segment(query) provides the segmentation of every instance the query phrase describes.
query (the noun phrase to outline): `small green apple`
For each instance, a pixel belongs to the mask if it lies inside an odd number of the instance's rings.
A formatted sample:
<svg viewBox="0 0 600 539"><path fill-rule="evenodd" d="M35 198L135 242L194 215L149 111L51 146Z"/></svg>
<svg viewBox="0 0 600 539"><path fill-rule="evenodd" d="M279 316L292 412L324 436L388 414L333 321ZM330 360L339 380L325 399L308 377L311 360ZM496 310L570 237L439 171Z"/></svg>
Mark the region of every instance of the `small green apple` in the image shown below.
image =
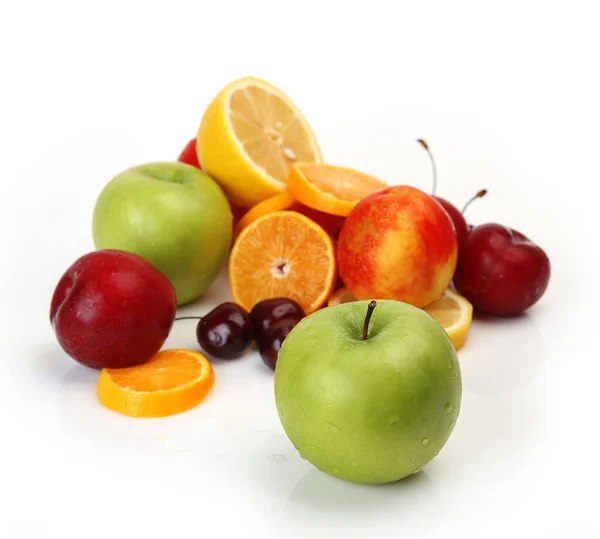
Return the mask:
<svg viewBox="0 0 600 539"><path fill-rule="evenodd" d="M275 375L275 398L280 419L286 434L303 457L319 469L338 478L358 483L376 484L396 481L418 471L438 454L449 438L459 414L462 392L461 373L456 352L444 329L425 311L395 300L383 300L375 302L357 301L323 309L303 319L287 336L279 352Z"/></svg>
<svg viewBox="0 0 600 539"><path fill-rule="evenodd" d="M121 172L107 184L97 200L93 218L93 236L96 249L115 249L135 253L146 259L168 277L175 289L179 306L188 303L199 297L214 281L227 257L232 241L232 214L226 196L216 182L197 168L179 162L159 162L137 166Z"/></svg>

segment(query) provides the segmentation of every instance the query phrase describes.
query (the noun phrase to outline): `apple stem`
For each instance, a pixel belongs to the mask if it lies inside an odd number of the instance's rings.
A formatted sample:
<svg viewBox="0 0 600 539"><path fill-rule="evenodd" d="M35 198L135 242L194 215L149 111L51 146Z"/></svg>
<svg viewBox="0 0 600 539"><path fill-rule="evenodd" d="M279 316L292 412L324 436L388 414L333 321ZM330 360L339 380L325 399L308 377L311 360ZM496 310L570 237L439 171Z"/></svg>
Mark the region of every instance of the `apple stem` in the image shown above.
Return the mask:
<svg viewBox="0 0 600 539"><path fill-rule="evenodd" d="M368 305L367 311L364 324L363 327L362 340L367 340L368 336L369 323L373 312L377 304L376 300L372 300Z"/></svg>
<svg viewBox="0 0 600 539"><path fill-rule="evenodd" d="M432 195L435 195L437 187L437 169L435 160L432 153L429 148L427 142L423 139L417 139L417 141L426 151L429 157L432 166L433 174L433 180Z"/></svg>
<svg viewBox="0 0 600 539"><path fill-rule="evenodd" d="M484 197L487 193L487 189L483 189L479 191L478 191L474 196L467 201L462 210L463 215L464 214L466 210L474 200Z"/></svg>
<svg viewBox="0 0 600 539"><path fill-rule="evenodd" d="M190 319L196 320L200 320L203 318L201 317L178 317L180 318L175 318L175 321L184 320L192 320Z"/></svg>

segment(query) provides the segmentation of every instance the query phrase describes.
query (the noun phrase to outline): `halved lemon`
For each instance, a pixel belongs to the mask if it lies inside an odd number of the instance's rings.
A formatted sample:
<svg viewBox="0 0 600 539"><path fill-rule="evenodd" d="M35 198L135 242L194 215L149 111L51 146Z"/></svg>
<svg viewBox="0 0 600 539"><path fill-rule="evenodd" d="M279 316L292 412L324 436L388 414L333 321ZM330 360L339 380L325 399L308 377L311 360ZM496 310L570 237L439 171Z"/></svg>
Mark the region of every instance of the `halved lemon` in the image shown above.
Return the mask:
<svg viewBox="0 0 600 539"><path fill-rule="evenodd" d="M462 348L466 342L472 320L473 308L471 304L468 300L451 289L447 289L441 297L422 309L430 314L445 329L456 350ZM343 303L355 301L355 299L347 288L343 287L336 290L330 297L328 301L328 306L331 307Z"/></svg>
<svg viewBox="0 0 600 539"><path fill-rule="evenodd" d="M263 80L246 76L233 82L219 92L205 111L197 136L197 154L203 169L221 185L233 203L246 207L250 207L285 190L291 164L298 162L322 162L322 154L314 132L298 108L284 92Z"/></svg>
<svg viewBox="0 0 600 539"><path fill-rule="evenodd" d="M470 302L465 298L453 290L448 288L440 298L423 308L427 312L440 323L447 333L453 343L456 351L463 347L467 339L472 320L473 308Z"/></svg>

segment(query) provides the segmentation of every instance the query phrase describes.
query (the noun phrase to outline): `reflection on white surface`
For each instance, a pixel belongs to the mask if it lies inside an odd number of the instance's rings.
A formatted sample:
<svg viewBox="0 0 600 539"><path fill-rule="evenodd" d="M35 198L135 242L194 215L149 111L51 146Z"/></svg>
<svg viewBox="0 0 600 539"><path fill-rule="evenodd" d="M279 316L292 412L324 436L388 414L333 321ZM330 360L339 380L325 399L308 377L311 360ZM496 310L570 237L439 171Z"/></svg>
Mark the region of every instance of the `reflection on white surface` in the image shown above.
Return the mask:
<svg viewBox="0 0 600 539"><path fill-rule="evenodd" d="M470 337L465 346L459 353L463 377L463 385L466 390L482 396L493 396L523 388L533 382L542 370L546 352L542 335L531 315L525 314L515 318L495 318L479 315L475 317L470 332Z"/></svg>

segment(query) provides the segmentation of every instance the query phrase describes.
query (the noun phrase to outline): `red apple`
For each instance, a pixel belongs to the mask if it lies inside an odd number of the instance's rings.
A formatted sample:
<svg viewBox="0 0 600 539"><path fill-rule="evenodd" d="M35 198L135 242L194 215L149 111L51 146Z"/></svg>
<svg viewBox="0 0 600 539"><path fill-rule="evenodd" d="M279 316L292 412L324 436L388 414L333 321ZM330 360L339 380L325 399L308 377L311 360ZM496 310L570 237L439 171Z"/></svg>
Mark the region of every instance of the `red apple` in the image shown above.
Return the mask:
<svg viewBox="0 0 600 539"><path fill-rule="evenodd" d="M545 252L521 233L498 224L484 224L472 228L461 248L454 283L458 291L470 301L478 311L498 316L512 316L520 314L537 302L545 292L550 278L550 261Z"/></svg>
<svg viewBox="0 0 600 539"><path fill-rule="evenodd" d="M358 203L346 219L341 231L338 242L339 273L346 286L356 299L392 299L423 307L439 298L450 284L456 266L458 251L455 230L449 215L434 198L420 190L409 186L395 186L379 190L364 198Z"/></svg>
<svg viewBox="0 0 600 539"><path fill-rule="evenodd" d="M178 158L178 161L184 163L188 164L197 168L202 169L201 165L199 163L196 150L196 138L190 140L181 153Z"/></svg>
<svg viewBox="0 0 600 539"><path fill-rule="evenodd" d="M169 280L145 259L137 255L114 250L100 250L85 255L77 260L62 276L53 294L50 311L50 319L59 343L68 355L90 368L122 368L144 363L160 350L169 333L175 317L177 304L175 291Z"/></svg>

